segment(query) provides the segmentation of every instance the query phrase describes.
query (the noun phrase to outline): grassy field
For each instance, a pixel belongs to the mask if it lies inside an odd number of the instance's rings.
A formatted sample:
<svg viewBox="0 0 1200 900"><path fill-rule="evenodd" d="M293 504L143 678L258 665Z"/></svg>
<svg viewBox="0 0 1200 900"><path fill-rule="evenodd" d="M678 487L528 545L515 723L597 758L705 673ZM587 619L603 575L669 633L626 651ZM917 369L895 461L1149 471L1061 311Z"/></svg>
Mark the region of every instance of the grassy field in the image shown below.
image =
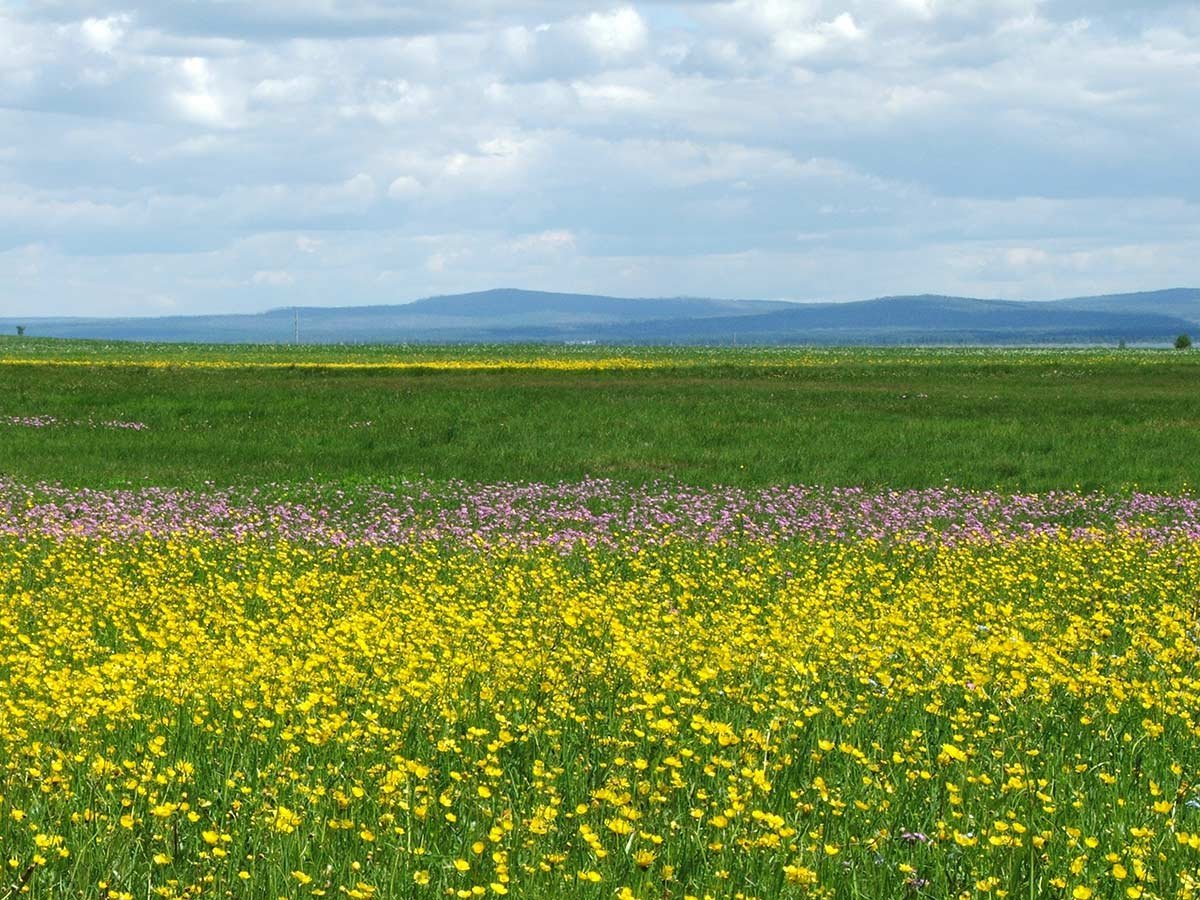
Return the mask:
<svg viewBox="0 0 1200 900"><path fill-rule="evenodd" d="M302 479L383 481L415 477L537 481L603 476L634 481L668 478L694 483L929 486L943 484L1034 491L1063 488L1182 490L1196 482L1200 355L1162 351L789 351L645 350L592 348L183 347L176 345L113 345L8 339L0 342L0 472L22 479L51 479L79 485L241 483ZM42 428L14 421L44 416Z"/></svg>
<svg viewBox="0 0 1200 900"><path fill-rule="evenodd" d="M1200 355L1158 351L712 351L585 348L181 347L0 340L0 897L87 900L518 898L585 900L1049 898L1056 900L1200 899L1200 501L1192 492L1198 445Z"/></svg>

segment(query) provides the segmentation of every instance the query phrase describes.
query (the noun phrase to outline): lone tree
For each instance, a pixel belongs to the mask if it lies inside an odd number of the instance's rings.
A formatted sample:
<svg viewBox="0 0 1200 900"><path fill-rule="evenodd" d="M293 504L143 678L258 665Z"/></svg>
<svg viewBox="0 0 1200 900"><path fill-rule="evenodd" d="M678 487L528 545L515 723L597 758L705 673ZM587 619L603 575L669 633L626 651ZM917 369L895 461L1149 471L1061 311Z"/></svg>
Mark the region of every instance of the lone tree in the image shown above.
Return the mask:
<svg viewBox="0 0 1200 900"><path fill-rule="evenodd" d="M1192 344L1192 341L1189 335L1185 334L1181 334L1174 340L1174 347L1179 350L1184 350L1190 348Z"/></svg>
<svg viewBox="0 0 1200 900"><path fill-rule="evenodd" d="M16 325L16 332L17 336L23 336L25 333L26 326L22 325Z"/></svg>

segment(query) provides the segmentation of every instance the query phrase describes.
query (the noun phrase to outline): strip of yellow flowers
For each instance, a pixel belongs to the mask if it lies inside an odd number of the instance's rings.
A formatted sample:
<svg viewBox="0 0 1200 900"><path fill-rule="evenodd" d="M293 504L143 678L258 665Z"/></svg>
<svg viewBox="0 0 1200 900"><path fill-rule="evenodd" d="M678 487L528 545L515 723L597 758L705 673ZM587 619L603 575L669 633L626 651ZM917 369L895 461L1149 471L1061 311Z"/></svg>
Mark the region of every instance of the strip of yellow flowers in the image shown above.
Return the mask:
<svg viewBox="0 0 1200 900"><path fill-rule="evenodd" d="M65 897L660 897L1195 897L1200 876L1200 653L1194 573L1200 570L1200 548L1115 537L1083 541L1052 537L982 545L673 545L599 552L414 546L344 549L226 540L65 541L4 539L0 558L0 896Z"/></svg>
<svg viewBox="0 0 1200 900"><path fill-rule="evenodd" d="M149 359L121 359L101 357L85 359L34 358L9 357L0 359L0 365L16 365L72 368L80 367L220 370L243 369L321 370L391 370L476 371L509 370L588 371L649 369L676 367L680 362L663 359L641 359L621 357L574 359L547 358L543 359L453 359L350 361L341 360L319 361L294 360L282 361L261 360Z"/></svg>
<svg viewBox="0 0 1200 900"><path fill-rule="evenodd" d="M321 345L247 351L244 357L235 345L213 345L198 352L213 355L161 355L163 351L154 349L119 357L113 349L90 351L95 355L75 357L20 355L0 356L0 366L26 366L225 370L229 369L490 371L496 370L591 371L652 370L736 364L739 368L799 369L838 366L846 364L940 366L951 360L1042 366L1055 361L1071 367L1098 365L1114 361L1140 365L1178 364L1191 358L1172 353L1151 351L1117 351L1092 348L845 348L777 347L736 349L711 347L647 348L641 353L608 355L603 351L574 355L568 350L531 356L496 348L464 348L460 356L446 356L435 351L423 357L420 350L397 350L395 355L370 347L360 359L345 358L355 351L339 348L337 357L321 358ZM276 358L255 357L259 351Z"/></svg>

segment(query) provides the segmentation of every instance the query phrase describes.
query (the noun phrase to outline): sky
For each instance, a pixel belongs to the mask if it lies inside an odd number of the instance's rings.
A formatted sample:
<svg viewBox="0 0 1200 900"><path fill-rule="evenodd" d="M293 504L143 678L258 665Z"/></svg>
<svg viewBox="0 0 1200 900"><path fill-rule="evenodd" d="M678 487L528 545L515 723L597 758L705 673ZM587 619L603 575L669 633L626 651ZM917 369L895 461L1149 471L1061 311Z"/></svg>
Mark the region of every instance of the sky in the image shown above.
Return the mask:
<svg viewBox="0 0 1200 900"><path fill-rule="evenodd" d="M0 0L0 315L148 315L256 311L283 306L387 303L498 286L639 296L693 296L833 300L918 292L1035 299L1200 284L1200 4L1150 0L693 0L614 3L555 0L254 0Z"/></svg>

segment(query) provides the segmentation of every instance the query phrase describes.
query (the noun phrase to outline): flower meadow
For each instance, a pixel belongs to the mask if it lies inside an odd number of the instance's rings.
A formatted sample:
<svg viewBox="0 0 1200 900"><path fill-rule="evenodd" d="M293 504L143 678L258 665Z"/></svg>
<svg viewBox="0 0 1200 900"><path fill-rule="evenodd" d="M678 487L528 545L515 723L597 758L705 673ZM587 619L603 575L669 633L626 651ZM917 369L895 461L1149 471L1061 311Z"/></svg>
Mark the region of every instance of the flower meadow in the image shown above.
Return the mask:
<svg viewBox="0 0 1200 900"><path fill-rule="evenodd" d="M1196 898L1200 890L1200 500L1178 496L785 487L749 490L586 481L560 484L406 483L394 486L91 490L0 482L0 896L115 898L699 897L931 897Z"/></svg>

